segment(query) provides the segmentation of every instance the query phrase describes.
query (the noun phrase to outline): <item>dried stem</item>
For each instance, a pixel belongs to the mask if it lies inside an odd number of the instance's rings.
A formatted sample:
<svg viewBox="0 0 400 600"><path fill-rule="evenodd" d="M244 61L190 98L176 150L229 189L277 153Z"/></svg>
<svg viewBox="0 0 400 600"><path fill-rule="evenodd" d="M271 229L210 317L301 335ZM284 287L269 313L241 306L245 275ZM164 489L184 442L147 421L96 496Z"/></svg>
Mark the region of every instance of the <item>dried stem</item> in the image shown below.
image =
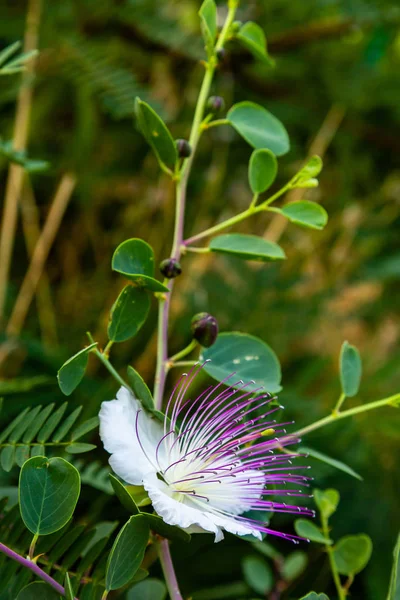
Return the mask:
<svg viewBox="0 0 400 600"><path fill-rule="evenodd" d="M70 173L66 173L62 178L57 190L42 232L36 246L28 269L22 284L13 310L9 321L6 328L6 333L10 336L19 334L22 328L46 262L50 250L62 220L63 216L76 184L76 177Z"/></svg>
<svg viewBox="0 0 400 600"><path fill-rule="evenodd" d="M17 220L18 205L22 189L24 177L24 168L15 164L10 164L6 187L0 243L0 323L3 323L5 304L11 260L15 237ZM35 68L35 59L31 58L23 72L21 86L18 97L13 139L13 150L25 151L28 136L33 92L32 82ZM24 52L28 52L36 49L38 44L38 35L42 4L42 0L29 0L24 40Z"/></svg>

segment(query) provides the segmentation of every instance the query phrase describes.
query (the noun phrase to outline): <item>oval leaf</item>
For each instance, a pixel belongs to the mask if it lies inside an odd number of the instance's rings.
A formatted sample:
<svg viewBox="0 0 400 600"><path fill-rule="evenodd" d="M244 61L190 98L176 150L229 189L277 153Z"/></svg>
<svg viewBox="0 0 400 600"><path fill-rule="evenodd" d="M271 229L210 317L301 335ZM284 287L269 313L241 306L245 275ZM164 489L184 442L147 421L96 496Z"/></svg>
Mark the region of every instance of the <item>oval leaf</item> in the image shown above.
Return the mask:
<svg viewBox="0 0 400 600"><path fill-rule="evenodd" d="M96 449L96 445L87 443L82 443L78 442L76 443L72 443L68 445L65 449L67 453L74 454L79 454L88 452L94 449Z"/></svg>
<svg viewBox="0 0 400 600"><path fill-rule="evenodd" d="M355 575L364 569L370 558L372 551L372 542L368 535L363 534L358 535L349 535L341 538L334 548L333 551L333 556L338 572L344 575Z"/></svg>
<svg viewBox="0 0 400 600"><path fill-rule="evenodd" d="M274 62L269 56L267 50L267 41L264 32L260 26L253 22L249 21L241 27L236 37L244 47L250 51L256 58L264 62L270 66L273 66Z"/></svg>
<svg viewBox="0 0 400 600"><path fill-rule="evenodd" d="M270 150L264 149L256 150L252 153L249 164L249 184L254 194L261 194L271 186L275 179L277 174L277 161L275 155Z"/></svg>
<svg viewBox="0 0 400 600"><path fill-rule="evenodd" d="M49 458L36 456L30 459L23 465L20 473L19 492L21 516L26 526L32 533L40 535L48 535L61 529L71 518L78 500L80 492L80 477L76 468L62 458Z"/></svg>
<svg viewBox="0 0 400 600"><path fill-rule="evenodd" d="M111 309L110 320L108 327L108 335L110 340L114 342L123 342L136 335L146 320L150 307L150 300L146 291L140 288L137 288L131 285L127 285L122 291Z"/></svg>
<svg viewBox="0 0 400 600"><path fill-rule="evenodd" d="M331 466L346 473L359 480L362 480L362 477L350 467L341 461L332 458L322 453L311 448L302 446L297 449L297 452L301 454L306 454Z"/></svg>
<svg viewBox="0 0 400 600"><path fill-rule="evenodd" d="M163 519L159 516L154 514L144 513L151 530L168 539L178 541L183 541L187 543L191 540L191 535L184 530L177 526L172 525L165 523Z"/></svg>
<svg viewBox="0 0 400 600"><path fill-rule="evenodd" d="M241 259L268 262L266 261L282 260L286 258L284 251L279 245L254 235L246 234L223 234L211 240L209 247L213 252L228 254Z"/></svg>
<svg viewBox="0 0 400 600"><path fill-rule="evenodd" d="M43 582L33 582L28 585L21 590L17 596L16 600L59 600L60 596L54 589L47 584Z"/></svg>
<svg viewBox="0 0 400 600"><path fill-rule="evenodd" d="M245 581L251 588L261 595L266 596L272 589L274 582L273 574L271 568L267 562L258 556L246 556L242 563L242 568Z"/></svg>
<svg viewBox="0 0 400 600"><path fill-rule="evenodd" d="M247 382L254 380L257 386L263 386L268 392L275 393L281 391L281 371L279 361L276 355L268 345L256 337L238 332L220 334L212 347L203 349L200 360L211 360L204 365L204 370L212 377L218 381L222 381L234 373L234 376L227 383L235 388L242 385L239 380Z"/></svg>
<svg viewBox="0 0 400 600"><path fill-rule="evenodd" d="M343 394L347 397L354 397L358 392L362 374L362 364L360 355L357 348L350 345L346 340L341 347L340 358L340 380Z"/></svg>
<svg viewBox="0 0 400 600"><path fill-rule="evenodd" d="M217 8L214 0L204 0L199 11L199 15L200 17L202 34L205 42L205 46L208 54L211 55L213 52L214 46L217 30Z"/></svg>
<svg viewBox="0 0 400 600"><path fill-rule="evenodd" d="M142 133L146 140L152 148L160 164L173 170L177 161L178 157L175 143L169 130L159 115L145 102L136 97L135 104L135 112L138 125Z"/></svg>
<svg viewBox="0 0 400 600"><path fill-rule="evenodd" d="M154 255L153 250L149 244L142 240L137 238L132 238L121 243L116 249L112 258L112 269L132 281L133 285L155 291L168 291L168 288L154 278Z"/></svg>
<svg viewBox="0 0 400 600"><path fill-rule="evenodd" d="M296 551L286 557L283 565L282 572L283 578L287 581L292 581L298 578L304 571L307 565L308 560L306 552Z"/></svg>
<svg viewBox="0 0 400 600"><path fill-rule="evenodd" d="M331 545L333 543L331 539L325 537L318 527L311 521L306 519L297 519L294 524L295 530L298 535L310 541L327 545Z"/></svg>
<svg viewBox="0 0 400 600"><path fill-rule="evenodd" d="M163 581L156 579L150 578L137 584L128 592L127 596L127 600L165 600L167 596L167 590L166 586Z"/></svg>
<svg viewBox="0 0 400 600"><path fill-rule="evenodd" d="M280 212L290 221L296 224L309 228L320 230L324 228L328 221L328 215L325 209L317 203L309 201L296 201L288 204L280 209Z"/></svg>
<svg viewBox="0 0 400 600"><path fill-rule="evenodd" d="M261 106L251 102L246 101L234 105L227 114L227 118L230 123L243 138L252 146L257 149L269 149L277 156L285 154L289 151L290 147L288 133L281 122L267 110Z"/></svg>
<svg viewBox="0 0 400 600"><path fill-rule="evenodd" d="M326 490L313 489L314 499L316 504L318 508L322 515L327 519L336 511L338 505L340 500L340 496L338 491L334 489L331 488Z"/></svg>
<svg viewBox="0 0 400 600"><path fill-rule="evenodd" d="M80 351L64 363L57 373L57 378L59 386L62 392L67 396L71 395L72 393L84 377L88 362L88 356L91 349L97 345L97 342L92 344Z"/></svg>
<svg viewBox="0 0 400 600"><path fill-rule="evenodd" d="M138 372L132 367L128 366L127 370L127 374L128 382L136 397L143 405L145 407L151 410L155 409L154 405L154 401L151 393L148 387Z"/></svg>
<svg viewBox="0 0 400 600"><path fill-rule="evenodd" d="M109 476L112 487L116 495L126 510L131 513L135 515L141 513L131 495L126 488L114 475L110 473Z"/></svg>
<svg viewBox="0 0 400 600"><path fill-rule="evenodd" d="M144 515L133 515L120 531L114 543L107 561L106 576L106 591L119 589L128 583L132 579L142 563L149 536L149 527Z"/></svg>

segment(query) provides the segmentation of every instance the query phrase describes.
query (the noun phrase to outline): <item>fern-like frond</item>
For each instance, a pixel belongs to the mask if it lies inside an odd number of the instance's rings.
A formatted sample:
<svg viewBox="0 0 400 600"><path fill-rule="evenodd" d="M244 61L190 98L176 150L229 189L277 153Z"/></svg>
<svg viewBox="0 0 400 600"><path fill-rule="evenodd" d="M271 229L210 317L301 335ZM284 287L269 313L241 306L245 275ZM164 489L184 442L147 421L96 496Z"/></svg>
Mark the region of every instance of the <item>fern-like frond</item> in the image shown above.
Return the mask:
<svg viewBox="0 0 400 600"><path fill-rule="evenodd" d="M98 416L77 424L81 412L83 407L81 406L75 409L67 415L65 414L68 406L68 401L57 408L54 403L45 406L27 407L0 432L0 464L2 469L9 472L15 464L21 467L26 460L33 456L51 455L52 450L63 450L70 454L80 454L94 449L96 445L78 442L83 436L99 426Z"/></svg>
<svg viewBox="0 0 400 600"><path fill-rule="evenodd" d="M111 471L109 467L103 465L98 461L91 462L85 465L82 460L78 460L73 463L80 473L82 484L90 486L109 495L114 495L114 491L110 482L109 475Z"/></svg>
<svg viewBox="0 0 400 600"><path fill-rule="evenodd" d="M39 538L36 548L39 566L62 585L68 571L74 593L81 599L100 600L104 589L104 580L107 558L113 541L114 533L118 526L118 522L102 522L91 528L70 521L65 527L53 534ZM0 538L2 542L23 556L27 554L32 535L25 527L21 519L18 505L7 509L7 499L2 499L0 503ZM21 589L34 579L32 572L24 568L18 563L11 560L3 554L0 554L0 600L15 600Z"/></svg>

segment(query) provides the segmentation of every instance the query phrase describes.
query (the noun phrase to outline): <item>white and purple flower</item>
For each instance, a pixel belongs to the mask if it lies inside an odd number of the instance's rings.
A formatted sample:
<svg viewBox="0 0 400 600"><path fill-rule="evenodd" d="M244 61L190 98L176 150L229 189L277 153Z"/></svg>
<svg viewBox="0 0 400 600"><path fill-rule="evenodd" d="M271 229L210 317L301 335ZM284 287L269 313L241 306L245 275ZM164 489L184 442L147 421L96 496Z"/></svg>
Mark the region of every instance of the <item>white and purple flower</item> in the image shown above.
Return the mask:
<svg viewBox="0 0 400 600"><path fill-rule="evenodd" d="M271 530L262 522L244 515L249 511L269 511L309 515L314 513L310 509L274 501L277 496L304 496L301 486L307 486L308 478L301 474L302 466L293 466L292 461L299 455L279 450L298 441L273 420L267 420L279 407L271 404L272 397L268 394L259 395L261 390L247 390L250 384L235 384L235 387L221 388L224 383L209 387L194 400L185 399L189 387L198 369L194 368L189 374L182 376L175 388L168 403L164 424L143 409L141 403L124 386L119 390L115 400L103 402L100 412L100 435L105 448L111 455L109 462L116 474L129 484L144 486L156 511L168 524L178 526L190 532L212 532L217 542L223 539L222 529L241 536L252 535L261 540L263 533L276 535L294 541L296 536Z"/></svg>

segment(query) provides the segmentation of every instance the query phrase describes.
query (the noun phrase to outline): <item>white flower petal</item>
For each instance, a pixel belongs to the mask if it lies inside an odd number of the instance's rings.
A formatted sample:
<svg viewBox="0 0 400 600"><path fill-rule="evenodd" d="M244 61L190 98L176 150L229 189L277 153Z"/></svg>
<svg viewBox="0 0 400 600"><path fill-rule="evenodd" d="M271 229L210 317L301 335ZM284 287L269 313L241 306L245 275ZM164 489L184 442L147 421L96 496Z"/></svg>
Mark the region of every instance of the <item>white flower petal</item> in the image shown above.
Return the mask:
<svg viewBox="0 0 400 600"><path fill-rule="evenodd" d="M175 525L187 530L192 531L194 526L206 532L214 533L216 543L224 538L221 528L216 525L213 515L188 505L184 502L177 501L169 494L173 493L165 483L158 479L156 475L151 473L146 476L143 484L151 499L154 509L163 519L167 523L171 525Z"/></svg>
<svg viewBox="0 0 400 600"><path fill-rule="evenodd" d="M138 400L125 387L121 387L117 394L117 400L107 401L102 403L99 415L100 421L100 436L106 449L111 455L109 462L115 473L128 483L135 485L141 485L145 475L150 472L156 473L159 469L156 458L156 450L158 443L164 435L162 424L143 410ZM161 444L158 458L162 461L164 457L164 448L165 444ZM136 420L138 411L141 411L138 417L136 432ZM140 442L137 433L139 434Z"/></svg>

